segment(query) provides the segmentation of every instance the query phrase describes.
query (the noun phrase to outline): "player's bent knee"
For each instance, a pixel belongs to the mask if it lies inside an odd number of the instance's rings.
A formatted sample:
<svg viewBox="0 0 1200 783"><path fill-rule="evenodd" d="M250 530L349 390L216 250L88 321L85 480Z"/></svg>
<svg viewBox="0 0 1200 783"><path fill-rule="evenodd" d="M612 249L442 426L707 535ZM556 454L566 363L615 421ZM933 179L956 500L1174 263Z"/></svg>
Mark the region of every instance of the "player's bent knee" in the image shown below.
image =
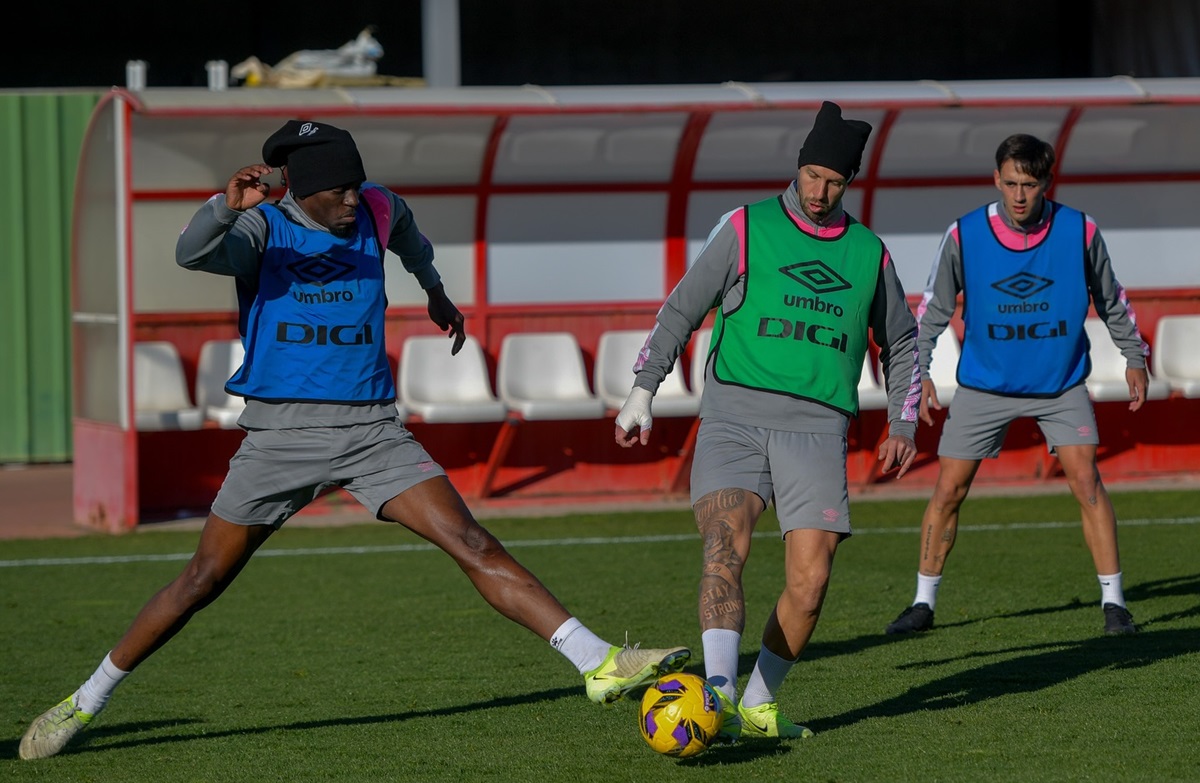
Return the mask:
<svg viewBox="0 0 1200 783"><path fill-rule="evenodd" d="M826 584L820 582L814 583L800 582L798 583L789 583L785 590L784 597L789 607L792 612L814 615L819 615L822 607L826 591Z"/></svg>
<svg viewBox="0 0 1200 783"><path fill-rule="evenodd" d="M485 528L477 524L472 524L467 527L454 539L455 543L452 549L447 549L448 553L455 557L461 564L478 563L499 558L506 559L512 559L507 550L499 540Z"/></svg>
<svg viewBox="0 0 1200 783"><path fill-rule="evenodd" d="M174 603L185 609L197 609L207 605L220 595L225 586L212 572L201 568L188 567L171 585L168 591Z"/></svg>

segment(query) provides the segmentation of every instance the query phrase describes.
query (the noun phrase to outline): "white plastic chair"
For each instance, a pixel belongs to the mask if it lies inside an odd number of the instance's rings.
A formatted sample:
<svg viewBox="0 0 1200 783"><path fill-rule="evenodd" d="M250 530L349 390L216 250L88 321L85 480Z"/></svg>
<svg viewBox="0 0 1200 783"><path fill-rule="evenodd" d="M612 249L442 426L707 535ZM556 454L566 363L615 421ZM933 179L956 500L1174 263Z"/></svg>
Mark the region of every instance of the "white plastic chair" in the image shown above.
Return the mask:
<svg viewBox="0 0 1200 783"><path fill-rule="evenodd" d="M610 409L620 410L629 394L634 378L633 367L650 333L643 330L615 330L602 333L598 342L594 372L594 384L597 394ZM653 399L652 412L654 416L695 416L699 410L699 399L685 387L681 365L678 360L660 385Z"/></svg>
<svg viewBox="0 0 1200 783"><path fill-rule="evenodd" d="M1086 381L1089 393L1093 401L1129 401L1129 389L1125 374L1127 363L1125 357L1112 341L1108 328L1099 317L1090 317L1085 320L1085 330L1090 342L1091 373ZM1147 391L1147 400L1164 399L1170 395L1170 387L1168 383L1151 376Z"/></svg>
<svg viewBox="0 0 1200 783"><path fill-rule="evenodd" d="M1200 398L1200 315L1161 315L1156 326L1154 344L1152 348L1152 367L1154 375L1186 398Z"/></svg>
<svg viewBox="0 0 1200 783"><path fill-rule="evenodd" d="M451 355L451 342L445 335L411 336L404 341L399 362L398 379L399 403L402 409L428 423L502 421L507 415L506 406L493 393L483 350L476 337L468 335L457 355Z"/></svg>
<svg viewBox="0 0 1200 783"><path fill-rule="evenodd" d="M876 375L869 351L864 358L862 371L858 385L859 410L887 409L888 396L882 381Z"/></svg>
<svg viewBox="0 0 1200 783"><path fill-rule="evenodd" d="M605 403L590 391L581 348L573 334L567 332L511 333L502 340L497 369L497 394L508 409L528 420L559 420L603 418L606 413Z"/></svg>
<svg viewBox="0 0 1200 783"><path fill-rule="evenodd" d="M949 406L958 387L957 380L957 368L961 352L961 343L953 327L949 326L940 334L931 355L929 372L930 378L935 384L939 402L944 406Z"/></svg>
<svg viewBox="0 0 1200 783"><path fill-rule="evenodd" d="M712 328L703 328L693 332L690 342L691 350L691 360L690 377L692 393L698 400L701 396L705 382L705 370L711 342Z"/></svg>
<svg viewBox="0 0 1200 783"><path fill-rule="evenodd" d="M193 405L189 395L185 374L179 354L173 343L165 340L134 343L134 384L135 426L137 430L147 431L200 429L203 424L203 414L200 408Z"/></svg>
<svg viewBox="0 0 1200 783"><path fill-rule="evenodd" d="M207 341L201 347L197 368L195 403L206 419L213 421L222 429L237 429L237 421L245 407L245 398L228 394L225 390L225 384L240 368L244 359L244 347L240 339Z"/></svg>

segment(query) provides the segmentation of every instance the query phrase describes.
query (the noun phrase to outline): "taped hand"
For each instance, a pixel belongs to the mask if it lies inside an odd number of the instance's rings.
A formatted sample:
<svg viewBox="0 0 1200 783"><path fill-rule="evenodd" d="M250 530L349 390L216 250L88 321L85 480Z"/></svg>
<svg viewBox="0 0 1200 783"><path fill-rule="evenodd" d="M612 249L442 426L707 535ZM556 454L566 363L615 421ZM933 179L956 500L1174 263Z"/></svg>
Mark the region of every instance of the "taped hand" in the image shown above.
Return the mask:
<svg viewBox="0 0 1200 783"><path fill-rule="evenodd" d="M649 390L634 386L629 394L616 419L615 438L618 445L627 448L639 441L643 446L648 443L652 426L651 404L653 396Z"/></svg>

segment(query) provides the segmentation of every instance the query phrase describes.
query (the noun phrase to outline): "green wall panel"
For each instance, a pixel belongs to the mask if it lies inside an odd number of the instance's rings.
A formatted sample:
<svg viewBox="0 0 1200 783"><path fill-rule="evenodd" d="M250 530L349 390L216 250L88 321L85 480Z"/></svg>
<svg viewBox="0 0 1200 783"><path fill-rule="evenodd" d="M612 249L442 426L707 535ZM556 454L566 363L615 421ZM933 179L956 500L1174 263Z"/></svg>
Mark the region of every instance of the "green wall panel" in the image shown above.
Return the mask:
<svg viewBox="0 0 1200 783"><path fill-rule="evenodd" d="M0 164L5 174L0 180L0 363L0 463L60 462L71 461L71 359L70 328L71 300L70 266L72 202L78 156L90 116L102 93L90 92L0 93Z"/></svg>

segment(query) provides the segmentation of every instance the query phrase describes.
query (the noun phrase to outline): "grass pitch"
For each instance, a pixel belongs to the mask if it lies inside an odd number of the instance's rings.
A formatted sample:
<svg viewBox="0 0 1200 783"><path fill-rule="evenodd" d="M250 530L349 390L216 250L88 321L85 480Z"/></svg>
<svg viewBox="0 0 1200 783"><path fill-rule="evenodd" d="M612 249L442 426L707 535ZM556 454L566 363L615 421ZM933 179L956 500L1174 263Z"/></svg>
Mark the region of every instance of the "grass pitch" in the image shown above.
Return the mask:
<svg viewBox="0 0 1200 783"><path fill-rule="evenodd" d="M851 504L856 534L839 551L823 616L810 645L778 696L785 713L817 732L810 741L748 741L680 762L652 753L637 734L635 698L604 708L587 701L579 674L542 641L491 611L447 556L397 526L374 522L339 528L284 528L255 559L228 592L126 680L97 721L57 758L32 762L17 760L17 742L31 720L69 693L90 674L148 596L176 575L194 548L196 532L142 530L130 536L4 542L0 555L0 694L0 779L150 783L196 781L660 781L730 779L745 781L1156 781L1200 781L1200 505L1199 492L1116 493L1127 600L1142 633L1132 637L1103 637L1098 587L1071 497L971 498L964 507L958 543L939 594L936 630L913 638L886 637L882 629L913 597L921 501L865 501ZM688 511L489 521L485 523L591 628L614 643L688 644L695 654L688 670L703 674L695 606L701 547ZM782 548L770 511L763 517L747 569L748 620L741 661L743 687L757 652L759 631L782 585Z"/></svg>

